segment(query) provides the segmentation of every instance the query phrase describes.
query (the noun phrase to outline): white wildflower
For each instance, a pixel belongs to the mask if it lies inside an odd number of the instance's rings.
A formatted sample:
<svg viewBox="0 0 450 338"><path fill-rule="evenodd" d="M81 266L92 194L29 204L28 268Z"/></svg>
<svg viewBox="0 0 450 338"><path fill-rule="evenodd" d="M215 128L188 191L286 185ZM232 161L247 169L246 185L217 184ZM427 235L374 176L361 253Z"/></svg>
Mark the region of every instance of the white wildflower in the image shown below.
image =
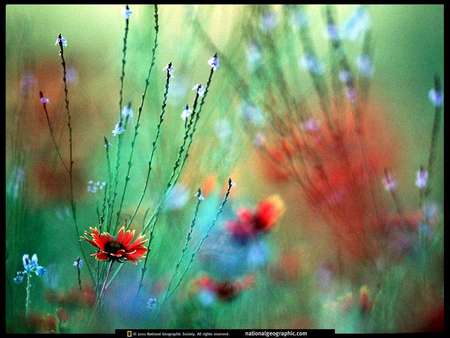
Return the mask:
<svg viewBox="0 0 450 338"><path fill-rule="evenodd" d="M208 62L209 66L215 71L219 68L220 64L219 58L218 58L217 54L208 60Z"/></svg>

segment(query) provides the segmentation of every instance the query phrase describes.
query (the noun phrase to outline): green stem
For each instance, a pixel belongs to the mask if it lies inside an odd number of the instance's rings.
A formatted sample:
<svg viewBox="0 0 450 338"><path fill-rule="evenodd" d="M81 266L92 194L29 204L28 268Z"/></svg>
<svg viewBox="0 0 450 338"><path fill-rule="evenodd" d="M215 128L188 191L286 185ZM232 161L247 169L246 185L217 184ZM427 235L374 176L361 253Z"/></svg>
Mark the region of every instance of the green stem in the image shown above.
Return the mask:
<svg viewBox="0 0 450 338"><path fill-rule="evenodd" d="M209 236L210 232L217 222L219 218L223 211L223 209L228 200L231 189L233 185L230 177L228 183L228 187L224 197L216 214L214 219L208 228L206 233L200 241L196 248L192 254L190 260L177 283L173 289L169 294L168 297L172 296L181 284L184 278L189 271L194 261L196 256L201 249L205 242Z"/></svg>
<svg viewBox="0 0 450 338"><path fill-rule="evenodd" d="M107 271L106 276L104 280L103 285L98 298L97 302L97 306L101 306L101 303L104 292L106 289L107 281L109 277L110 273L112 269L113 263L115 261L111 260Z"/></svg>
<svg viewBox="0 0 450 338"><path fill-rule="evenodd" d="M108 225L108 230L106 231L111 231L113 224L112 225L113 216L113 212L116 199L116 198L118 194L117 188L118 189L119 178L120 162L121 153L122 141L123 134L119 134L118 137L117 145L116 162L114 176L114 185L111 204L110 215Z"/></svg>
<svg viewBox="0 0 450 338"><path fill-rule="evenodd" d="M67 125L69 133L69 170L70 192L70 196L72 215L77 237L80 238L80 233L77 221L76 209L76 205L74 196L73 181L73 145L72 134L71 115L69 107L68 91L67 82L67 77L66 64L64 56L64 50L62 38L62 34L59 34L59 45L61 61L61 65L63 70L64 96L65 100L65 107L67 118ZM95 283L95 279L87 258L85 251L82 246L80 241L78 241L81 253L86 263L87 268L93 283Z"/></svg>
<svg viewBox="0 0 450 338"><path fill-rule="evenodd" d="M150 77L155 64L156 56L156 52L158 44L158 34L159 30L158 17L158 9L155 3L154 9L155 27L154 25L155 32L155 36L152 51L152 56L150 65L145 83L144 90L141 98L141 102L138 111L138 115L133 138L131 145L131 150L129 159L128 163L128 167L123 191L117 218L119 219L121 214L122 206L124 201L131 170L132 162L136 139L138 134L138 130L140 125L140 120L147 92L150 82ZM128 224L129 226L133 220L136 213L134 213Z"/></svg>
<svg viewBox="0 0 450 338"><path fill-rule="evenodd" d="M77 267L77 275L78 279L79 289L82 290L81 275L80 267L78 265Z"/></svg>
<svg viewBox="0 0 450 338"><path fill-rule="evenodd" d="M429 151L429 155L427 167L428 175L428 186L424 193L424 198L427 198L431 192L431 182L433 170L433 167L436 155L436 150L441 121L441 114L442 106L436 104L433 124L431 141ZM434 88L436 92L441 92L441 86L440 79L436 74Z"/></svg>
<svg viewBox="0 0 450 338"><path fill-rule="evenodd" d="M154 139L152 143L152 148L150 156L148 163L148 168L144 188L142 192L138 203L127 227L128 228L138 211L145 196L148 186L152 169L152 165L158 142L164 117L166 110L168 95L170 79L171 77L170 70L172 63L169 63L166 74L166 80L164 90L162 107L161 108L161 112L159 116L159 121L156 128L156 134Z"/></svg>
<svg viewBox="0 0 450 338"><path fill-rule="evenodd" d="M123 40L122 59L122 64L120 81L119 102L119 118L122 123L122 115L121 115L123 100L123 92L125 73L126 58L127 46L127 41L129 29L129 19L128 16L125 20L125 28ZM130 6L126 5L126 10L128 10Z"/></svg>
<svg viewBox="0 0 450 338"><path fill-rule="evenodd" d="M206 97L208 93L214 71L213 68L211 68L205 89L205 91L200 103L199 108L197 114L195 111L197 104L199 95L197 94L194 101L193 110L189 124L188 124L186 133L189 133L191 123L192 125L192 129L186 141L186 134L182 144L179 152L179 156L183 155L183 151L188 139L188 143L185 152L180 165L178 157L176 162L164 194L162 199L159 204L155 212L149 220L144 226L143 233L145 233L153 222L152 230L151 231L148 245L150 245L153 238L152 235L155 227L158 220L158 217L166 198L167 198L168 194L172 188L178 180L181 174L183 168L187 161L189 155L189 151L192 144L202 108L205 102Z"/></svg>
<svg viewBox="0 0 450 338"><path fill-rule="evenodd" d="M188 233L187 233L184 246L182 250L181 255L175 267L175 269L169 282L167 288L164 298L161 304L161 306L166 302L169 297L170 288L171 288L173 281L174 281L183 260L187 251L189 244L192 238L192 234L198 217L199 208L202 200L201 190L199 188L197 195L197 202L195 208L194 215L192 219Z"/></svg>
<svg viewBox="0 0 450 338"><path fill-rule="evenodd" d="M50 120L48 112L46 103L42 103L43 109L46 117L47 123L52 141L54 145L55 149L60 160L67 173L69 173L69 169L66 164L62 157L58 144L57 144L53 129ZM40 99L44 98L42 91L40 91Z"/></svg>
<svg viewBox="0 0 450 338"><path fill-rule="evenodd" d="M26 292L25 310L25 316L27 319L29 312L30 300L31 282L31 273L27 273L27 277Z"/></svg>

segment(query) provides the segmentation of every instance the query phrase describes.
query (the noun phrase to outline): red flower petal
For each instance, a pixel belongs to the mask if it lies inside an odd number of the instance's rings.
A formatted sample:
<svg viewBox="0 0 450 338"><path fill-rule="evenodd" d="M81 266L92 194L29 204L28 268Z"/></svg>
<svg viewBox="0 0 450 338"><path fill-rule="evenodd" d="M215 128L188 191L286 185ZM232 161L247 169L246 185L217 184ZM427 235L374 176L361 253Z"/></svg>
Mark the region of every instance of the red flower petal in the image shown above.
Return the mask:
<svg viewBox="0 0 450 338"><path fill-rule="evenodd" d="M259 203L256 211L255 218L256 219L255 226L258 230L265 231L270 230L284 212L285 210L284 203L278 195L273 195Z"/></svg>
<svg viewBox="0 0 450 338"><path fill-rule="evenodd" d="M137 249L141 246L143 246L143 244L147 242L147 239L141 235L132 243L126 248L127 251L131 251Z"/></svg>
<svg viewBox="0 0 450 338"><path fill-rule="evenodd" d="M135 249L131 252L127 252L125 255L128 261L129 260L135 262L142 258L146 257L144 256L147 252L148 251L147 248L143 247Z"/></svg>
<svg viewBox="0 0 450 338"><path fill-rule="evenodd" d="M119 231L117 235L117 240L119 243L123 243L123 241L125 233L125 227L122 226Z"/></svg>
<svg viewBox="0 0 450 338"><path fill-rule="evenodd" d="M242 208L238 210L237 213L239 221L244 222L252 222L253 219L253 215L251 211L247 209L243 208Z"/></svg>
<svg viewBox="0 0 450 338"><path fill-rule="evenodd" d="M135 233L135 230L129 230L125 231L124 228L125 227L122 227L117 237L117 241L123 245L126 249L126 250L130 249L128 247L132 241L134 237Z"/></svg>
<svg viewBox="0 0 450 338"><path fill-rule="evenodd" d="M95 255L96 259L100 261L104 261L109 259L109 257L107 253L100 251L98 253L92 254Z"/></svg>
<svg viewBox="0 0 450 338"><path fill-rule="evenodd" d="M251 222L244 222L239 220L237 221L229 221L227 224L227 228L228 230L233 236L241 238L247 238L252 236L253 234L253 226Z"/></svg>
<svg viewBox="0 0 450 338"><path fill-rule="evenodd" d="M209 277L207 276L202 276L204 277L200 277L195 283L196 286L200 288L205 289L212 291L214 291L216 287L216 282Z"/></svg>
<svg viewBox="0 0 450 338"><path fill-rule="evenodd" d="M98 243L101 250L104 250L106 244L111 241L115 238L108 233L103 233L99 235Z"/></svg>
<svg viewBox="0 0 450 338"><path fill-rule="evenodd" d="M125 250L123 249L118 250L116 253L109 253L110 256L117 257L119 258L125 256L127 254Z"/></svg>

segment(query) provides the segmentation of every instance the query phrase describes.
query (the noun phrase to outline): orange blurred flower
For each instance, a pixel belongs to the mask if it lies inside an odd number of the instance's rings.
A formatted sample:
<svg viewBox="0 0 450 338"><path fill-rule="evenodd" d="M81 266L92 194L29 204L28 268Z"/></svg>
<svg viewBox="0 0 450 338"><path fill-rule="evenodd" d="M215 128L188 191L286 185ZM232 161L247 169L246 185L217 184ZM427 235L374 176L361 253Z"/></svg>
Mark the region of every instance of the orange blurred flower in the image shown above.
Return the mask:
<svg viewBox="0 0 450 338"><path fill-rule="evenodd" d="M201 188L202 194L206 197L213 191L216 184L217 179L216 175L210 174L212 175L207 176L205 180L203 182Z"/></svg>
<svg viewBox="0 0 450 338"><path fill-rule="evenodd" d="M253 285L255 280L253 276L249 276L245 277L242 281L231 281L227 280L223 281L218 281L208 276L203 276L194 281L194 287L199 291L205 290L213 293L217 299L225 302L230 301L234 299L243 291L247 289Z"/></svg>
<svg viewBox="0 0 450 338"><path fill-rule="evenodd" d="M396 138L385 125L379 111L368 107L364 112L364 118L357 124L352 113L346 113L339 119L334 119L329 123L321 123L312 131L306 130L296 123L287 122L282 138L275 136L260 147L268 170L275 171L278 179L284 177L284 181L298 184L304 202L330 229L335 244L343 259L350 262L376 256L380 250L377 242L373 239L384 230L383 219L388 213L380 187L384 169L393 167L398 158ZM275 175L270 173L270 178Z"/></svg>
<svg viewBox="0 0 450 338"><path fill-rule="evenodd" d="M369 296L369 290L366 284L360 288L359 297L359 305L361 312L366 313L370 311L372 307L372 301Z"/></svg>
<svg viewBox="0 0 450 338"><path fill-rule="evenodd" d="M259 203L255 211L251 211L245 208L238 210L237 215L237 219L232 220L227 223L227 228L234 238L240 241L245 241L261 233L265 233L271 230L276 223L285 211L284 203L278 195L272 195Z"/></svg>

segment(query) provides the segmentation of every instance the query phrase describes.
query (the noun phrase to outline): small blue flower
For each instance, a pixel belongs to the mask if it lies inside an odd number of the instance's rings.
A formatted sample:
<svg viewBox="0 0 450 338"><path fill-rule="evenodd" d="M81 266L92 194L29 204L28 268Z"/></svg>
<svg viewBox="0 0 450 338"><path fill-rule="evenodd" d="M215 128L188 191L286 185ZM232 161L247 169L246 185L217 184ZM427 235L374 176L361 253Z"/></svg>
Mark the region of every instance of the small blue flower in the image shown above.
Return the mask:
<svg viewBox="0 0 450 338"><path fill-rule="evenodd" d="M68 44L67 45L67 41L65 37L60 34L57 38L55 42L55 45L62 45L62 47L66 48Z"/></svg>
<svg viewBox="0 0 450 338"><path fill-rule="evenodd" d="M171 62L170 63L166 65L163 69L164 72L168 73L168 76L171 77L172 77L174 72L174 68Z"/></svg>
<svg viewBox="0 0 450 338"><path fill-rule="evenodd" d="M433 88L429 91L429 95L428 96L430 100L434 107L441 107L443 103L443 96L442 92L437 90Z"/></svg>
<svg viewBox="0 0 450 338"><path fill-rule="evenodd" d="M38 265L38 261L37 256L36 254L33 255L31 259L30 258L28 254L24 254L22 260L23 260L23 264L25 271L26 272L30 272L34 270Z"/></svg>
<svg viewBox="0 0 450 338"><path fill-rule="evenodd" d="M43 104L48 104L50 100L49 99L49 98L43 96L43 97L40 98L40 103Z"/></svg>
<svg viewBox="0 0 450 338"><path fill-rule="evenodd" d="M190 111L188 104L187 106L187 103L184 109L181 114L181 118L184 120L186 120L192 113L191 109Z"/></svg>
<svg viewBox="0 0 450 338"><path fill-rule="evenodd" d="M32 254L31 260L28 254L24 254L22 258L24 269L25 270L21 272L17 272L17 277L16 275L15 281L21 282L21 278L23 280L23 276L24 274L28 274L33 272L38 276L43 276L45 272L46 271L44 267L40 266L38 263L38 258L36 254ZM22 277L19 277L20 274Z"/></svg>
<svg viewBox="0 0 450 338"><path fill-rule="evenodd" d="M38 264L38 258L36 254L33 254L32 258L31 259L33 265L37 266Z"/></svg>
<svg viewBox="0 0 450 338"><path fill-rule="evenodd" d="M112 131L113 136L116 136L121 134L124 133L125 129L122 125L122 123L120 122L118 122L115 127Z"/></svg>
<svg viewBox="0 0 450 338"><path fill-rule="evenodd" d="M26 270L27 268L30 264L31 260L30 262L29 256L28 254L24 254L22 259L23 261L23 265Z"/></svg>
<svg viewBox="0 0 450 338"><path fill-rule="evenodd" d="M44 275L46 273L46 269L45 268L41 266L37 266L35 270L35 274L40 277Z"/></svg>
<svg viewBox="0 0 450 338"><path fill-rule="evenodd" d="M200 84L196 84L192 89L194 91L196 91L199 96L202 97L204 96L206 90L206 86L205 88L204 86Z"/></svg>
<svg viewBox="0 0 450 338"><path fill-rule="evenodd" d="M123 15L126 20L130 20L129 19L131 16L133 12L132 11L129 7L130 6L126 6L125 11L124 9Z"/></svg>
<svg viewBox="0 0 450 338"><path fill-rule="evenodd" d="M216 53L213 57L208 60L208 63L211 68L215 71L219 68L220 64L219 58L218 57Z"/></svg>
<svg viewBox="0 0 450 338"><path fill-rule="evenodd" d="M73 266L77 268L77 269L81 269L84 265L84 261L79 257L73 262Z"/></svg>
<svg viewBox="0 0 450 338"><path fill-rule="evenodd" d="M17 272L16 276L13 278L15 279L13 279L16 284L21 284L23 281L24 277L24 273L22 272Z"/></svg>
<svg viewBox="0 0 450 338"><path fill-rule="evenodd" d="M420 189L422 190L423 189L427 186L428 176L429 175L427 170L423 168L420 168L418 172L417 172L415 185Z"/></svg>
<svg viewBox="0 0 450 338"><path fill-rule="evenodd" d="M153 297L150 297L147 302L146 307L150 310L154 310L157 305L157 299Z"/></svg>
<svg viewBox="0 0 450 338"><path fill-rule="evenodd" d="M199 189L195 195L199 201L203 201L205 198L200 189Z"/></svg>
<svg viewBox="0 0 450 338"><path fill-rule="evenodd" d="M133 118L134 113L132 107L131 109L131 104L127 104L129 105L124 106L121 113L123 118L125 119L128 118Z"/></svg>

